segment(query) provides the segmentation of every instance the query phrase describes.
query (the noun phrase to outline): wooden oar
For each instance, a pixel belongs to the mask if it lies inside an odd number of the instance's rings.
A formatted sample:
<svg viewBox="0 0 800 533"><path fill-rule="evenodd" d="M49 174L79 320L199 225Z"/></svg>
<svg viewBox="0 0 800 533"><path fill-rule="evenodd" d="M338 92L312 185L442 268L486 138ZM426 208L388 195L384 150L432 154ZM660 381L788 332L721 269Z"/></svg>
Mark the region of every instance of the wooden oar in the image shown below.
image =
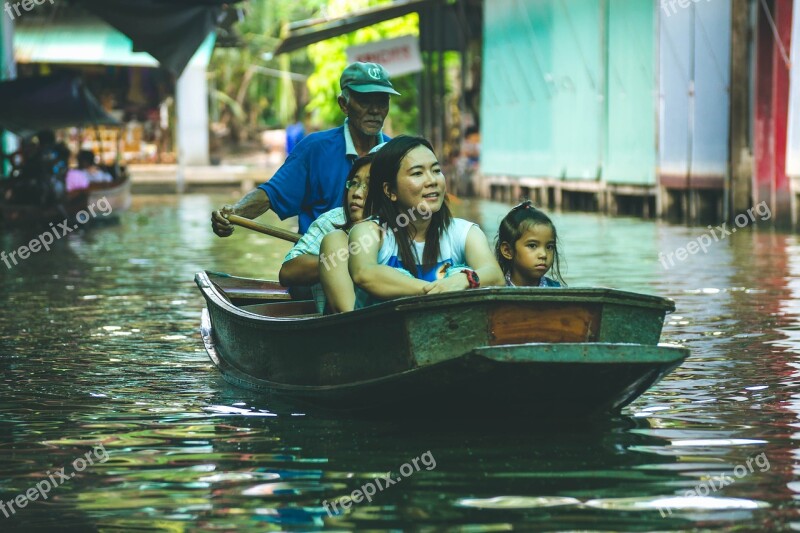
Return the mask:
<svg viewBox="0 0 800 533"><path fill-rule="evenodd" d="M226 218L233 224L253 230L261 233L279 238L294 243L298 242L302 235L272 226L261 224L240 216L234 215L228 215Z"/></svg>

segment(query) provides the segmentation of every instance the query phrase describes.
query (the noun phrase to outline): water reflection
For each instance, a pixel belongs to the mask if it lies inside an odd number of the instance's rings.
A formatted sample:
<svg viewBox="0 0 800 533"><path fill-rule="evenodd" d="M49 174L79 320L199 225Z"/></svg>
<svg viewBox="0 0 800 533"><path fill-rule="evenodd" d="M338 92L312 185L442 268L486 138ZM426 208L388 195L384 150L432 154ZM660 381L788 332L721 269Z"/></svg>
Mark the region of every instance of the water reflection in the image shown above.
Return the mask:
<svg viewBox="0 0 800 533"><path fill-rule="evenodd" d="M312 417L225 384L204 353L197 331L202 300L192 281L194 272L206 268L245 276L274 278L289 244L240 229L229 239L214 238L208 229L209 210L228 199L191 194L183 197L140 197L118 225L77 232L55 243L50 253L33 255L17 268L0 270L0 376L4 393L0 402L0 500L6 503L102 442L110 460L92 466L7 518L0 516L0 528L137 529L397 529L420 527L484 531L514 528L632 530L725 528L780 529L796 527L798 402L798 246L797 237L746 229L666 270L657 256L683 246L706 230L631 219L609 219L592 214L554 214L569 267L565 277L571 286L604 285L673 297L678 308L665 325L664 340L688 344L693 355L680 369L615 418L586 421L564 420L556 427L533 420L513 426L479 419L459 423L381 420L359 421ZM323 507L428 451L436 458L436 468L417 472L335 517ZM465 201L455 207L458 215L478 220L491 237L509 206ZM6 232L0 240L5 251L25 243L29 235ZM708 482L726 474L736 481L712 491ZM733 472L750 460L757 467L738 478ZM767 470L753 462L761 453L770 462Z"/></svg>

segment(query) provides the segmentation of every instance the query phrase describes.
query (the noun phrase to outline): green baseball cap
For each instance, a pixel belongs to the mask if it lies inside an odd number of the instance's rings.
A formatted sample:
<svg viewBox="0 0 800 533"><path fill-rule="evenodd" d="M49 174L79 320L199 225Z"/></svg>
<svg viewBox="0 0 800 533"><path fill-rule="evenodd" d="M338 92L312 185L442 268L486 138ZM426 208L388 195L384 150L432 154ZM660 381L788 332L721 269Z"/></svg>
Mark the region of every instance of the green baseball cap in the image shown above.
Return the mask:
<svg viewBox="0 0 800 533"><path fill-rule="evenodd" d="M389 79L389 76L384 67L376 63L355 62L347 66L343 72L340 79L340 89L348 88L353 91L361 93L379 92L400 95L393 87Z"/></svg>

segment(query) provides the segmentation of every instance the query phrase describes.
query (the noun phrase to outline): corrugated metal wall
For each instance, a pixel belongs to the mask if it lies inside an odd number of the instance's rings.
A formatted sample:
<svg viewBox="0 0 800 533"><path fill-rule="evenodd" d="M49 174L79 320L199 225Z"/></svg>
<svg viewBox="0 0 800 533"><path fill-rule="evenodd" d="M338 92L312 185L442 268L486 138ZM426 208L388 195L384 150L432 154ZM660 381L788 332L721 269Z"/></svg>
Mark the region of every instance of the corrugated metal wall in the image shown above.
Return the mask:
<svg viewBox="0 0 800 533"><path fill-rule="evenodd" d="M517 0L498 0L485 4L485 23L481 113L482 129L481 164L484 172L520 176L551 176L556 172L553 163L554 143L550 89L547 76L552 74L552 13L549 3L544 1L524 2Z"/></svg>
<svg viewBox="0 0 800 533"><path fill-rule="evenodd" d="M482 170L484 174L538 177L564 177L568 179L595 179L600 173L606 180L621 183L650 184L655 183L655 80L654 3L625 0L494 0L485 3L482 108Z"/></svg>
<svg viewBox="0 0 800 533"><path fill-rule="evenodd" d="M550 3L553 7L553 70L551 83L552 109L555 140L555 176L573 179L596 179L600 170L603 148L604 110L604 55L602 45L603 20L601 2L594 0L558 0Z"/></svg>
<svg viewBox="0 0 800 533"><path fill-rule="evenodd" d="M701 2L682 9L662 13L660 17L659 38L659 102L659 172L663 184L670 187L682 187L717 184L720 188L727 171L728 154L731 7L729 2Z"/></svg>
<svg viewBox="0 0 800 533"><path fill-rule="evenodd" d="M695 15L695 62L694 77L695 81L694 134L692 161L692 174L696 177L701 176L724 178L727 174L729 154L729 130L730 100L729 96L730 74L731 5L728 1L714 2L700 2L693 4Z"/></svg>
<svg viewBox="0 0 800 533"><path fill-rule="evenodd" d="M689 169L690 95L693 77L693 12L688 9L680 9L660 16L659 39L659 87L659 166L662 179L669 178L673 185L686 186Z"/></svg>
<svg viewBox="0 0 800 533"><path fill-rule="evenodd" d="M791 43L791 63L794 67L791 72L789 124L786 167L788 176L800 177L800 0L794 0L794 14Z"/></svg>
<svg viewBox="0 0 800 533"><path fill-rule="evenodd" d="M607 161L604 171L604 177L606 182L645 185L655 184L656 137L655 14L655 2L620 0L609 0L608 4L607 123Z"/></svg>

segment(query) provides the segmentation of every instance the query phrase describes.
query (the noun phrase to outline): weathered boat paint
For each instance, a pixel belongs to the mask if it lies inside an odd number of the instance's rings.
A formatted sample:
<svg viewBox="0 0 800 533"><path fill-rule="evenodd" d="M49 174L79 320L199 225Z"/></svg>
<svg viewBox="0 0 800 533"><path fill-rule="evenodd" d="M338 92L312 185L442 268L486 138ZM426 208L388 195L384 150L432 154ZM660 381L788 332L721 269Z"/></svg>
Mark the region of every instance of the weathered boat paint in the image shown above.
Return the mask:
<svg viewBox="0 0 800 533"><path fill-rule="evenodd" d="M601 288L577 289L492 288L437 295L403 298L344 314L319 316L308 302L288 302L274 283L203 272L194 278L206 300L201 329L207 352L224 377L236 385L295 398L314 406L354 412L387 411L409 412L423 398L451 413L469 405L472 410L495 411L514 399L525 399L524 411L556 411L589 412L626 405L687 357L687 349L657 345L665 314L675 308L669 299ZM571 402L568 391L577 383L582 390ZM557 406L542 409L547 399L558 398ZM369 399L383 387L382 400ZM262 304L238 305L261 297ZM579 353L585 367L574 368ZM580 380L571 385L563 381L570 376ZM271 292L279 294L280 301L271 300ZM600 376L602 383L591 384Z"/></svg>

